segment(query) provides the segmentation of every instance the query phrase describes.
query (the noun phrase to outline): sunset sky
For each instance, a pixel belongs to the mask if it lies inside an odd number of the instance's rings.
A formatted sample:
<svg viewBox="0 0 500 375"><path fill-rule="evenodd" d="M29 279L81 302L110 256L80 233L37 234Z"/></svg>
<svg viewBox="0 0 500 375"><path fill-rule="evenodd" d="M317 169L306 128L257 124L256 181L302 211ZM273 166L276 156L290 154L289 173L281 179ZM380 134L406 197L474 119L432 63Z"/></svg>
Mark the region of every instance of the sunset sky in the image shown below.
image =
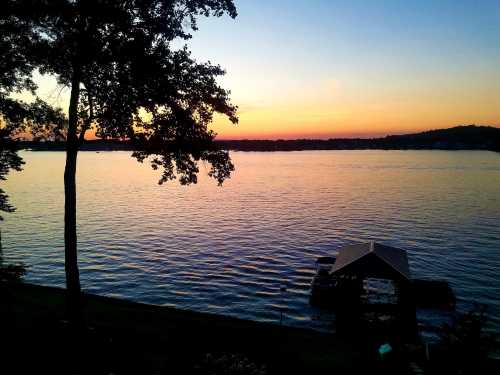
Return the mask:
<svg viewBox="0 0 500 375"><path fill-rule="evenodd" d="M194 55L201 60L209 60L224 67L228 71L222 82L224 87L232 91L233 102L239 106L240 123L236 126L223 119L217 119L213 126L222 139L253 138L316 138L370 136L417 131L471 123L500 126L500 0L467 1L457 0L384 1L284 0L236 0L239 16L234 20L228 17L199 20L200 29L189 43ZM64 105L68 93L56 90L50 80L41 80L40 94Z"/></svg>

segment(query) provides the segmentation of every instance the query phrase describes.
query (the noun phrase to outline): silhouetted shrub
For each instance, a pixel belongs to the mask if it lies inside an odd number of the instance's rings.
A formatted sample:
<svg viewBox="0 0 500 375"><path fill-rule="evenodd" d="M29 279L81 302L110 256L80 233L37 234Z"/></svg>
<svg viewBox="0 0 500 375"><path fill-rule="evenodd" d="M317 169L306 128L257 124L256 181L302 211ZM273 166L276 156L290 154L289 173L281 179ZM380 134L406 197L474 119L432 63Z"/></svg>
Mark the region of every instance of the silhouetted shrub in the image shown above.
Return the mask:
<svg viewBox="0 0 500 375"><path fill-rule="evenodd" d="M487 320L487 306L476 304L473 309L467 312L456 316L450 324L444 324L439 334L440 338L441 363L445 361L448 373L459 373L464 374L480 372L482 368L486 363L490 354L493 352L495 344L495 335L484 331Z"/></svg>

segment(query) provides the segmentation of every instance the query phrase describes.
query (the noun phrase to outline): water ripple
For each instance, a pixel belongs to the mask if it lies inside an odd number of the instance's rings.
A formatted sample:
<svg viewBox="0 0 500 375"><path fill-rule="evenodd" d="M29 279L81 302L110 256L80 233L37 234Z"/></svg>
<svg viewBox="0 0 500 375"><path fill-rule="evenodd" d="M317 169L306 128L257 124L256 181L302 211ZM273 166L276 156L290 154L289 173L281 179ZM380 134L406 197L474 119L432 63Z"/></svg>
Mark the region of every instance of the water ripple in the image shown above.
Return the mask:
<svg viewBox="0 0 500 375"><path fill-rule="evenodd" d="M158 175L146 166L138 164L125 153L80 153L78 171L78 227L82 286L89 292L175 307L226 314L254 320L278 322L283 311L285 324L331 330L334 317L326 311L311 308L308 303L309 285L317 256L328 255L341 245L374 239L407 249L414 277L448 279L456 290L461 309L473 301L489 303L493 329L500 330L500 168L500 154L485 152L403 151L329 151L323 152L232 153L237 173L221 188L203 176L197 186L182 187L175 184L157 185ZM4 187L19 210L2 223L4 257L9 261L23 261L29 265L28 281L50 285L64 285L63 244L63 154L50 152L22 152L27 164L24 172L11 175Z"/></svg>

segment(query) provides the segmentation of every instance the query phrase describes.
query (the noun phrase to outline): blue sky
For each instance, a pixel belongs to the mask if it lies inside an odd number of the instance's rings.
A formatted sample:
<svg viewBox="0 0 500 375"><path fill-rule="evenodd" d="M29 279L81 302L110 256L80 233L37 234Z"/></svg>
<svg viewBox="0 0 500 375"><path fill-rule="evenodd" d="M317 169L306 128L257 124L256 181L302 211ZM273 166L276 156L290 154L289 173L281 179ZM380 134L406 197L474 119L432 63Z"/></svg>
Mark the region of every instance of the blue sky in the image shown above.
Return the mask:
<svg viewBox="0 0 500 375"><path fill-rule="evenodd" d="M500 120L500 101L490 98L500 91L500 1L322 1L318 0L270 1L241 0L236 2L239 14L235 21L226 16L221 19L210 18L200 22L200 30L189 44L197 57L219 63L228 70L223 84L232 91L235 102L242 108L242 127L229 133L236 135L240 132L254 137L265 128L264 134L286 135L287 128L292 128L292 133L300 134L299 124L290 124L293 116L303 119L310 113L325 112L318 124L305 122L302 133L313 135L319 125L318 135L349 133L367 135L391 132L401 132L433 127L445 127L467 122L483 122L499 126ZM273 108L282 113L282 124L259 123ZM266 111L262 116L245 117L246 111ZM220 133L228 132L226 124L218 127ZM372 124L369 118L362 119L363 113L374 116ZM441 109L436 105L441 99L444 105ZM398 116L383 116L394 111ZM300 107L311 108L303 113Z"/></svg>

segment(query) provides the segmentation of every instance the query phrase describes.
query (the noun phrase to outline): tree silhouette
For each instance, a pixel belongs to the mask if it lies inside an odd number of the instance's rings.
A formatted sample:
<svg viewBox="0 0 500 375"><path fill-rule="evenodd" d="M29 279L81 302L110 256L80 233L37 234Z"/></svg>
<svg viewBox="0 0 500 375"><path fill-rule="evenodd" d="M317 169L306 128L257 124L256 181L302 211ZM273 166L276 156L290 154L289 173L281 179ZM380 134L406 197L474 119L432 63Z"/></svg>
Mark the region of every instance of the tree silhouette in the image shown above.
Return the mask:
<svg viewBox="0 0 500 375"><path fill-rule="evenodd" d="M233 19L237 15L233 0L9 0L3 2L0 18L3 48L10 52L0 57L0 69L9 72L0 84L5 93L19 88L35 90L30 74L36 69L43 74L55 75L59 84L71 88L67 122L59 120L60 112L39 101L26 110L35 121L27 115L10 122L12 129L65 137L66 143L66 160L64 176L65 198L65 259L66 283L69 294L77 300L81 292L77 259L76 209L76 183L75 178L78 150L90 130L100 137L127 140L133 144L135 151L132 155L141 162L148 158L154 169L163 168L160 183L179 177L180 183L187 184L197 182L198 160L206 161L212 166L208 174L222 184L234 169L227 152L217 148L213 140L216 134L207 128L216 112L226 115L233 123L237 123L236 108L230 101L229 92L220 87L216 79L225 73L220 66L194 61L187 47L176 48L180 41L191 39L191 32L198 30L197 17L230 15ZM28 105L9 99L3 98L19 106L20 113Z"/></svg>
<svg viewBox="0 0 500 375"><path fill-rule="evenodd" d="M8 132L4 129L0 129L0 180L5 180L7 175L11 169L16 170L21 170L23 162L17 153L14 146L8 138ZM0 188L0 211L6 212L10 212L14 211L14 207L10 203L6 194L3 189ZM4 220L2 216L0 216L0 220Z"/></svg>

